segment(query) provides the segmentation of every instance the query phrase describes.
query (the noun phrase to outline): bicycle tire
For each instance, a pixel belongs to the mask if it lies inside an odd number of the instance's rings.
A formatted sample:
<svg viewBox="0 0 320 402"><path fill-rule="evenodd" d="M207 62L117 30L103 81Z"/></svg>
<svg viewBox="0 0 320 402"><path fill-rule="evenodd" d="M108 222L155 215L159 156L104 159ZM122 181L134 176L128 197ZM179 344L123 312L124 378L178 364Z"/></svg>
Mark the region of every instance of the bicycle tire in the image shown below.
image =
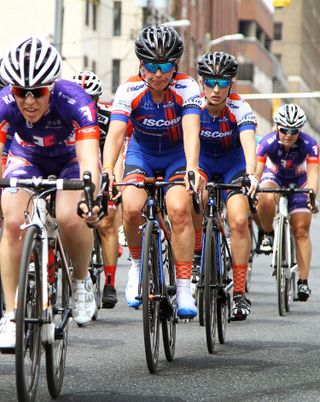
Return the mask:
<svg viewBox="0 0 320 402"><path fill-rule="evenodd" d="M168 254L168 263L166 267L164 267L165 293L166 297L170 299L170 307L171 305L173 310L166 308L168 305L165 299L161 304L161 313L162 333L164 349L166 358L168 362L174 361L173 360L175 352L176 338L176 291L175 270L174 259L170 243L168 242L167 246ZM162 307L164 305L164 310Z"/></svg>
<svg viewBox="0 0 320 402"><path fill-rule="evenodd" d="M160 299L159 301L160 290L158 272L159 263L158 259L163 257L159 253L157 240L157 229L152 221L148 221L146 224L143 239L142 272L142 294L143 316L143 325L145 352L147 364L150 373L155 373L158 364L159 354L159 342L160 320Z"/></svg>
<svg viewBox="0 0 320 402"><path fill-rule="evenodd" d="M278 311L280 316L286 316L286 283L285 272L286 266L285 268L286 263L285 258L285 241L284 226L285 224L284 217L280 215L278 225L278 237L276 247L277 256L276 257L277 271L276 269L277 287Z"/></svg>
<svg viewBox="0 0 320 402"><path fill-rule="evenodd" d="M1 276L0 278L0 319L3 317L4 313L4 298L2 286L1 280Z"/></svg>
<svg viewBox="0 0 320 402"><path fill-rule="evenodd" d="M228 279L226 261L226 247L221 238L221 250L220 257L221 268L218 277L218 281L220 285L218 292L217 299L217 327L218 337L220 344L224 344L226 339L226 327L228 319L228 294L224 290L228 283Z"/></svg>
<svg viewBox="0 0 320 402"><path fill-rule="evenodd" d="M202 287L198 287L197 296L197 303L199 318L199 322L200 326L205 326L205 319L204 298L204 294L203 285ZM198 282L203 283L203 281L201 278Z"/></svg>
<svg viewBox="0 0 320 402"><path fill-rule="evenodd" d="M55 267L56 278L55 282L56 298L54 305L52 306L53 314L52 320L55 325L55 338L53 344L45 344L46 368L46 374L48 389L52 398L57 398L60 394L63 382L66 360L68 340L68 322L62 330L58 331L59 326L64 319L69 319L66 315L70 313L70 302L71 290L67 280L66 270L70 268L65 266L59 250L57 250L56 255Z"/></svg>
<svg viewBox="0 0 320 402"><path fill-rule="evenodd" d="M30 226L26 231L25 239L22 251L20 266L16 319L16 351L15 358L17 395L19 401L33 401L35 398L39 379L41 354L42 347L41 336L42 328L40 323L42 319L42 291L40 274L41 272L41 260L42 248L39 228L35 226ZM27 368L29 359L31 364L31 368ZM25 322L29 319L33 319L34 322Z"/></svg>
<svg viewBox="0 0 320 402"><path fill-rule="evenodd" d="M291 303L294 299L295 295L295 290L296 286L295 281L296 275L294 271L290 273L290 278L286 278L286 289L285 306L286 312L289 312ZM290 234L291 252L291 264L295 265L296 264L295 259L295 248L294 241L292 237L291 230L289 230ZM289 225L288 221L287 223L286 221L286 225ZM291 270L291 267L287 268Z"/></svg>
<svg viewBox="0 0 320 402"><path fill-rule="evenodd" d="M96 304L96 309L94 314L92 318L93 321L97 320L99 311L101 307L102 302L101 283L101 274L103 271L104 264L103 262L101 241L98 232L95 228L94 233L94 244L90 258L89 269L93 285L93 290L95 298Z"/></svg>
<svg viewBox="0 0 320 402"><path fill-rule="evenodd" d="M213 225L213 222L210 218L207 223L205 243L204 260L203 266L204 270L204 297L206 338L208 353L213 353L215 345L215 340L217 312L217 264L216 260L217 256L217 247L216 238Z"/></svg>

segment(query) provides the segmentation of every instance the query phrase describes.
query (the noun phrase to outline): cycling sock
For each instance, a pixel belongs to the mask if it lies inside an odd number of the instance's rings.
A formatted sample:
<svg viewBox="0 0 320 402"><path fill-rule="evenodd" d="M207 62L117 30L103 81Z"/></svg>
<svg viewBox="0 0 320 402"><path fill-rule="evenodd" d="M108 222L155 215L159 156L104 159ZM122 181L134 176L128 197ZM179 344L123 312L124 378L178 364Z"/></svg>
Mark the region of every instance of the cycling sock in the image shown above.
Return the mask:
<svg viewBox="0 0 320 402"><path fill-rule="evenodd" d="M298 285L303 284L309 285L308 284L308 280L307 279L305 280L299 279L297 283Z"/></svg>
<svg viewBox="0 0 320 402"><path fill-rule="evenodd" d="M177 262L175 263L176 269L176 278L179 279L188 279L190 280L192 272L192 261L188 262Z"/></svg>
<svg viewBox="0 0 320 402"><path fill-rule="evenodd" d="M104 266L105 280L105 285L110 285L113 287L115 287L115 279L116 265L111 265L109 266Z"/></svg>
<svg viewBox="0 0 320 402"><path fill-rule="evenodd" d="M234 287L233 292L236 293L245 293L245 287L246 277L248 266L247 264L234 264L232 265L233 273L233 277Z"/></svg>
<svg viewBox="0 0 320 402"><path fill-rule="evenodd" d="M195 252L201 254L202 246L202 228L200 228L195 230Z"/></svg>
<svg viewBox="0 0 320 402"><path fill-rule="evenodd" d="M141 246L128 246L130 254L132 259L139 260L140 260L141 256Z"/></svg>

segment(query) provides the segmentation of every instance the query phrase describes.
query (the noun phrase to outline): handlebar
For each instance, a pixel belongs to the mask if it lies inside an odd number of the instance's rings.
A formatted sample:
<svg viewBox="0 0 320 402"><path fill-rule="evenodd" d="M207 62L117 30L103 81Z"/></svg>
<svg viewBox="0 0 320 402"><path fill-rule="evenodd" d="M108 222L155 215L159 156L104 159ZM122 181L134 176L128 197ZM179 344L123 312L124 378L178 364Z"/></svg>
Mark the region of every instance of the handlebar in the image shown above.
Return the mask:
<svg viewBox="0 0 320 402"><path fill-rule="evenodd" d="M188 178L191 190L192 190L192 196L193 206L196 213L197 214L199 215L201 213L200 200L199 195L195 190L195 175L193 171L189 171L188 174Z"/></svg>

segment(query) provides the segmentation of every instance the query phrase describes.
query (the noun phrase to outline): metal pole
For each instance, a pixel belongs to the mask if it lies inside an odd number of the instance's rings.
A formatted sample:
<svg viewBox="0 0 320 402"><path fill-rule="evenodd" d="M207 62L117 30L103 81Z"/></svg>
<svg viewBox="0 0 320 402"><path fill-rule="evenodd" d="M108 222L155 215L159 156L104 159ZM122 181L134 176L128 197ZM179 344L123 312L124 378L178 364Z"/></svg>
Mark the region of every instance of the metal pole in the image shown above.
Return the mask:
<svg viewBox="0 0 320 402"><path fill-rule="evenodd" d="M56 47L60 54L61 54L62 50L62 36L63 16L63 0L56 0L55 13L55 20L54 41L54 46Z"/></svg>

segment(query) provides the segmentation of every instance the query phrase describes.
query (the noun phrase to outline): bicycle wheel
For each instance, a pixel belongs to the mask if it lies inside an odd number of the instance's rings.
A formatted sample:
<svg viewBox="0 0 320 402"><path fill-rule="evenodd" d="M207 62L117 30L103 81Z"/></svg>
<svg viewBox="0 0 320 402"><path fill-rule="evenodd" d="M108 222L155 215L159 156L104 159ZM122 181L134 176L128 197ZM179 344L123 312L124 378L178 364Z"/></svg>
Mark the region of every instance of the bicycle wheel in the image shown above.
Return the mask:
<svg viewBox="0 0 320 402"><path fill-rule="evenodd" d="M286 312L290 312L290 305L293 300L294 300L296 292L296 274L294 270L290 273L290 278L286 277L286 284L285 295L286 293L285 302L285 306ZM291 271L291 267L292 269L295 264L296 266L295 255L295 247L293 238L291 232L290 234L291 252L291 256L290 260L292 266L291 266L287 268ZM286 226L290 224L286 222Z"/></svg>
<svg viewBox="0 0 320 402"><path fill-rule="evenodd" d="M4 297L2 287L1 280L1 276L0 278L0 320L3 317L4 313Z"/></svg>
<svg viewBox="0 0 320 402"><path fill-rule="evenodd" d="M204 316L205 318L204 305L204 295L203 284L203 279L200 279L199 281L197 295L197 303L199 318L199 322L200 326L204 326L205 325L205 321Z"/></svg>
<svg viewBox="0 0 320 402"><path fill-rule="evenodd" d="M157 230L152 222L148 221L146 224L143 240L142 268L143 272L142 277L142 293L143 315L143 325L145 352L148 368L151 373L155 372L158 363L159 351L160 309L160 291L158 274L159 258L160 258L157 241Z"/></svg>
<svg viewBox="0 0 320 402"><path fill-rule="evenodd" d="M91 256L89 266L89 270L91 277L93 285L93 291L95 296L96 306L96 310L91 320L96 320L98 317L99 310L101 307L102 298L101 289L101 274L103 271L104 264L103 263L102 250L100 238L98 231L94 229L94 245Z"/></svg>
<svg viewBox="0 0 320 402"><path fill-rule="evenodd" d="M209 219L207 224L206 233L204 257L204 296L205 318L206 334L207 348L209 353L213 353L215 344L216 321L217 315L216 313L217 309L217 260L217 244L212 220Z"/></svg>
<svg viewBox="0 0 320 402"><path fill-rule="evenodd" d="M218 281L220 285L218 290L217 301L217 323L218 337L220 344L224 344L226 337L226 327L228 319L228 294L230 298L230 294L225 291L225 289L228 284L228 279L226 261L226 248L221 238L221 251L220 264L221 264L218 276Z"/></svg>
<svg viewBox="0 0 320 402"><path fill-rule="evenodd" d="M54 338L53 343L45 343L46 367L46 374L48 389L52 398L57 398L61 391L64 375L66 361L68 338L68 320L71 316L70 300L71 290L67 278L67 271L69 267L65 265L61 256L61 251L57 250L56 254L55 269L56 276L54 290L52 297L52 312L53 314L52 321L55 327Z"/></svg>
<svg viewBox="0 0 320 402"><path fill-rule="evenodd" d="M39 228L35 226L31 226L27 229L21 258L16 317L16 353L15 357L16 367L16 383L18 399L21 401L33 401L36 395L40 370L40 362L42 345L41 341L42 323L42 297L41 274L41 266L42 248Z"/></svg>
<svg viewBox="0 0 320 402"><path fill-rule="evenodd" d="M161 314L162 332L164 348L165 354L167 361L171 362L173 360L175 352L176 336L176 293L175 270L174 260L171 248L171 245L168 241L168 263L164 268L164 277L166 293L166 299L161 302Z"/></svg>
<svg viewBox="0 0 320 402"><path fill-rule="evenodd" d="M280 215L278 225L278 235L276 247L276 266L277 270L276 271L277 285L278 307L278 311L280 316L285 316L286 312L286 271L285 273L287 262L286 264L285 257L286 253L285 246L286 248L285 239L285 232L284 228L285 222L283 216Z"/></svg>

